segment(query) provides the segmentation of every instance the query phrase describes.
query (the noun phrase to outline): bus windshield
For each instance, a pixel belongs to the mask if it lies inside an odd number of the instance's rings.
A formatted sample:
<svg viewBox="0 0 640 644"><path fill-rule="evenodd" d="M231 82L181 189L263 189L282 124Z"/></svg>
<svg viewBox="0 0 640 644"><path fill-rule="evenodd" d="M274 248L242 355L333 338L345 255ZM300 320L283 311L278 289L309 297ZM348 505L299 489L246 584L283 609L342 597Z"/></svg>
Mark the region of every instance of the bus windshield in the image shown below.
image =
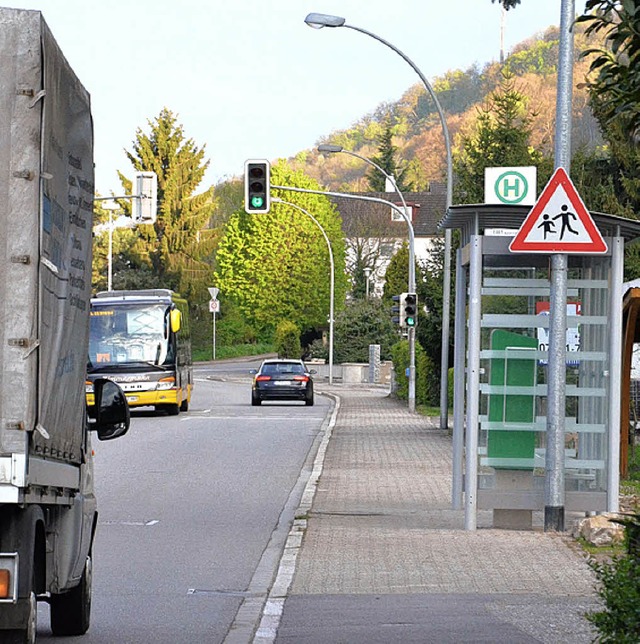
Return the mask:
<svg viewBox="0 0 640 644"><path fill-rule="evenodd" d="M99 306L92 308L90 318L89 363L95 367L145 363L160 365L173 359L172 343L170 339L168 316L168 308L166 304L124 304L116 306Z"/></svg>

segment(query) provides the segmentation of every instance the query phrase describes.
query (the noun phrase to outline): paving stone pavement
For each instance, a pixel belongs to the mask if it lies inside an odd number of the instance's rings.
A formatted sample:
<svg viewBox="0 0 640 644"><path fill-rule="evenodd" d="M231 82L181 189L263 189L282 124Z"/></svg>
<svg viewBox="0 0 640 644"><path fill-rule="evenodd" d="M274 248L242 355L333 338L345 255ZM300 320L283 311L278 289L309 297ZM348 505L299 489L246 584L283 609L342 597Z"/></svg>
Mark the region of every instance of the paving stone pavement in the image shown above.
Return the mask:
<svg viewBox="0 0 640 644"><path fill-rule="evenodd" d="M492 642L591 642L595 636L583 613L597 607L593 572L569 535L542 532L540 515L535 518L533 531L494 530L490 512L479 512L477 531L464 531L464 512L451 510L451 436L438 428L439 420L409 413L406 404L389 396L385 388L335 386L323 388L340 396L337 418L326 452L277 633L276 642ZM389 617L407 612L405 624L389 626ZM355 612L371 616L359 626L352 621ZM337 603L327 612L333 598Z"/></svg>

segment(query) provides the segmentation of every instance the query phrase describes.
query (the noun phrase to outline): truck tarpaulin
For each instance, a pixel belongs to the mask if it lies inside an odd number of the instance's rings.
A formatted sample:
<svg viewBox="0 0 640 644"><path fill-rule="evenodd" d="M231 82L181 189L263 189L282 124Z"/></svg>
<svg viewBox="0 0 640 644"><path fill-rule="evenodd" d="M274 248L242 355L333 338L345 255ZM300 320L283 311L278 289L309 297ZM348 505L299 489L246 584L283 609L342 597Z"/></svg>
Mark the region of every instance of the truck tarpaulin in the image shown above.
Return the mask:
<svg viewBox="0 0 640 644"><path fill-rule="evenodd" d="M85 372L88 336L87 319L91 286L92 213L94 188L92 145L93 138L89 95L77 79L39 13L0 9L0 75L3 86L15 87L15 92L3 92L0 99L0 223L6 263L0 263L0 393L1 453L25 451L27 433L31 431L34 451L48 458L77 462L81 459L85 394L79 374ZM23 22L20 29L3 28L8 23Z"/></svg>

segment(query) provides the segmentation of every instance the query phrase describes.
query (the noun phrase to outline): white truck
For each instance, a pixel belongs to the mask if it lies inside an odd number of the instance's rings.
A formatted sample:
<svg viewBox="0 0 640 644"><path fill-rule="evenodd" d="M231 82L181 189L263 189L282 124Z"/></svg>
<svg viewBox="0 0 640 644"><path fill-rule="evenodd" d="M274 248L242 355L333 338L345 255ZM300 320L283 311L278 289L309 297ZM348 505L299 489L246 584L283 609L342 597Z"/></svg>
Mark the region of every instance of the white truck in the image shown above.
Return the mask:
<svg viewBox="0 0 640 644"><path fill-rule="evenodd" d="M0 8L0 280L0 643L35 642L38 600L51 603L51 629L55 635L79 635L89 628L92 543L98 521L93 476L92 432L103 440L123 435L129 427L129 410L123 393L114 382L103 380L93 384L96 403L88 419L85 398L91 279L93 194L93 135L89 96L72 71L39 12Z"/></svg>

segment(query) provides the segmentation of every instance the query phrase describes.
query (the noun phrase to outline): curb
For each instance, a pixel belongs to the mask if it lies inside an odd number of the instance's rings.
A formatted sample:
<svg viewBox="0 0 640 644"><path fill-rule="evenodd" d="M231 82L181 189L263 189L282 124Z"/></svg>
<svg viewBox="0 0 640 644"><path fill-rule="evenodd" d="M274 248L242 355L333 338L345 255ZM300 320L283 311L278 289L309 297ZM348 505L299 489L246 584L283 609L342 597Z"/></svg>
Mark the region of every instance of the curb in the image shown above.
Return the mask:
<svg viewBox="0 0 640 644"><path fill-rule="evenodd" d="M269 593L262 612L261 620L253 640L253 644L274 644L282 615L287 594L295 573L296 563L308 522L307 517L310 511L324 464L327 447L333 431L340 406L340 397L334 393L322 392L326 396L333 398L335 403L330 420L326 427L316 455L310 476L303 492L300 504L295 514L294 522L287 538L274 583Z"/></svg>

